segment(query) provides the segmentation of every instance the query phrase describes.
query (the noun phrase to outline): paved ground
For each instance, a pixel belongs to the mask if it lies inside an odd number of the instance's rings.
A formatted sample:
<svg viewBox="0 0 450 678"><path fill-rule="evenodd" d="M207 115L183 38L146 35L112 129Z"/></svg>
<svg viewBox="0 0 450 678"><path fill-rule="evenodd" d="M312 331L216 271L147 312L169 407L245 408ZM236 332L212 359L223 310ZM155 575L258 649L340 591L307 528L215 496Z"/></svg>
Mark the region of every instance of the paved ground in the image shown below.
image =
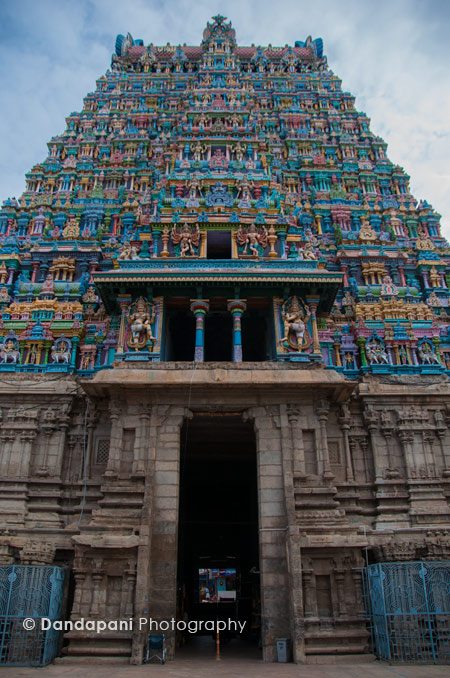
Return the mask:
<svg viewBox="0 0 450 678"><path fill-rule="evenodd" d="M378 663L329 666L302 666L290 664L266 664L256 661L244 661L232 659L220 661L190 660L173 661L163 666L147 666L134 667L127 665L82 665L78 666L61 664L41 669L9 668L2 669L1 676L18 678L25 677L36 678L40 676L60 678L86 678L140 678L145 676L149 678L294 678L436 678L449 676L449 668L441 666L391 666Z"/></svg>
<svg viewBox="0 0 450 678"><path fill-rule="evenodd" d="M274 664L263 663L260 658L260 651L255 647L246 643L238 643L234 641L222 647L222 658L218 662L215 657L215 646L212 639L201 637L183 648L177 651L177 659L162 666L158 665L131 666L125 663L90 663L87 659L80 663L68 663L64 660L45 668L34 669L28 668L2 668L1 678L41 678L87 678L160 678L437 678L450 676L449 666L408 666L400 665L390 666L385 663L375 661L362 664L314 665Z"/></svg>

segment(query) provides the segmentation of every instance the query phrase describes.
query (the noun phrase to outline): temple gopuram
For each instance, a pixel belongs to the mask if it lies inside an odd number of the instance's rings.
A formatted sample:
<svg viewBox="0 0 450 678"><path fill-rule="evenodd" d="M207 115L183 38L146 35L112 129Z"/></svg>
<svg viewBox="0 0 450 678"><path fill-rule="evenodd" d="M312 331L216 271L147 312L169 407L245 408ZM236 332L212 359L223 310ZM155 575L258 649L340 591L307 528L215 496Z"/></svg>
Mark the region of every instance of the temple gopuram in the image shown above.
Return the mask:
<svg viewBox="0 0 450 678"><path fill-rule="evenodd" d="M441 232L439 213L410 194L408 174L388 159L386 143L370 130L370 122L327 64L321 38L300 40L289 46L239 46L231 23L220 14L207 23L200 46L148 45L130 35L118 35L110 67L84 99L81 111L69 114L65 131L49 140L47 157L27 174L23 196L5 200L0 213L0 561L0 663L26 664L37 647L37 663L111 657L135 664L143 663L149 628L117 629L97 634L83 627L35 637L34 650L17 625L30 589L38 601L51 590L54 614L64 620L182 619L234 618L246 623L245 642L269 662L277 660L277 640L287 639L291 659L299 663L339 660L443 661L449 657L448 600L442 593L450 558L450 413L449 246ZM168 657L177 659L187 638L171 628L164 631ZM45 606L27 617L52 616ZM426 611L414 602L419 594L427 598Z"/></svg>

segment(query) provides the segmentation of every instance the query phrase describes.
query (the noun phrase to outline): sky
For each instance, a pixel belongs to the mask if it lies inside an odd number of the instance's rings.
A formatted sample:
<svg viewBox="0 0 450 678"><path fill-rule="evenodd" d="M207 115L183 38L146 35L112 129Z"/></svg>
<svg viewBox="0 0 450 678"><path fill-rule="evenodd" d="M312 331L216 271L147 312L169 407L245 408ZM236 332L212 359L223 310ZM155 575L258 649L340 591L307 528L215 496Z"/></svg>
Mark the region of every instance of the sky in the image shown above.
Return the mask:
<svg viewBox="0 0 450 678"><path fill-rule="evenodd" d="M329 66L343 81L343 88L356 96L356 107L371 117L371 129L387 142L389 159L404 168L411 177L412 192L417 199L426 199L442 216L443 232L450 237L450 0L165 0L0 0L0 200L23 193L25 172L47 156L46 142L65 128L65 118L70 112L81 110L83 95L95 89L95 80L109 68L117 34L130 32L134 38L142 38L145 44L200 44L204 27L211 16L221 13L233 22L239 44L274 45L292 44L309 36L323 38Z"/></svg>

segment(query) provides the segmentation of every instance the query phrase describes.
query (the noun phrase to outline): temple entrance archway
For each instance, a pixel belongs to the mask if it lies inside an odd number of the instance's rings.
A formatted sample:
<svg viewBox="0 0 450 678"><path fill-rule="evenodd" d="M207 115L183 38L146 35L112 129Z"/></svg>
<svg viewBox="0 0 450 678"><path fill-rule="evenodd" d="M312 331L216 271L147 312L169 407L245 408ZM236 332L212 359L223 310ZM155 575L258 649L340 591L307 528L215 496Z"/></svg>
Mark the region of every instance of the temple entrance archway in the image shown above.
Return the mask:
<svg viewBox="0 0 450 678"><path fill-rule="evenodd" d="M186 420L181 431L181 446L177 597L177 617L186 621L236 620L243 632L224 632L221 636L221 650L226 653L245 652L258 653L260 634L260 602L256 444L253 427L238 415L220 414L195 414L192 420ZM178 651L192 652L194 648L203 653L215 655L215 639L210 631L200 628L196 634L179 634L177 641Z"/></svg>

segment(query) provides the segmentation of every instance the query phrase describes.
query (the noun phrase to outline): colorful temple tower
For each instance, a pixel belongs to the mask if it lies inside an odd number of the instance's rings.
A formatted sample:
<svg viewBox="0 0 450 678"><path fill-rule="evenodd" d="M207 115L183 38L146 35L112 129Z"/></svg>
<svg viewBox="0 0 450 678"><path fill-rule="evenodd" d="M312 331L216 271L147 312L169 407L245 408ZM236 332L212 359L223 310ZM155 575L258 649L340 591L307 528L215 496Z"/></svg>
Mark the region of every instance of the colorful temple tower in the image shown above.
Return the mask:
<svg viewBox="0 0 450 678"><path fill-rule="evenodd" d="M66 131L50 140L48 157L27 174L24 195L4 202L0 215L0 377L2 381L0 443L0 503L5 521L0 543L3 564L64 564L70 572L69 618L160 618L200 615L198 571L224 569L228 556L233 560L241 616L261 635L264 660L274 661L277 637L291 638L295 662L327 655L370 654L361 575L365 563L449 558L447 529L450 523L449 246L441 234L438 213L411 195L407 173L387 159L385 142L370 131L369 120L327 65L321 39L298 41L290 47L238 46L233 26L220 14L207 24L200 46L148 46L129 35L118 35L110 68L86 97L81 112L68 115ZM96 636L77 629L66 634L68 657L97 654L142 660L146 629ZM167 632L170 655L176 654L177 637Z"/></svg>

